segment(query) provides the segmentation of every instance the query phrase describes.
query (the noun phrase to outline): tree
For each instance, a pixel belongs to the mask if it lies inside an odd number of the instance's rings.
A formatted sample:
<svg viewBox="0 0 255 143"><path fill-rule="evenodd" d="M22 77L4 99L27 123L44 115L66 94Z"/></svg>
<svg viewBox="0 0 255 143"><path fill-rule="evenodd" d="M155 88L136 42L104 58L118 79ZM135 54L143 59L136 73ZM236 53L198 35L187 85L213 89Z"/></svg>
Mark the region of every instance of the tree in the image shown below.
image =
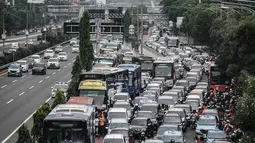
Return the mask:
<svg viewBox="0 0 255 143"><path fill-rule="evenodd" d="M125 12L124 19L124 29L123 34L126 42L129 42L129 27L131 24L131 16L129 11L131 10L127 9Z"/></svg>
<svg viewBox="0 0 255 143"><path fill-rule="evenodd" d="M27 125L26 127L23 123L22 126L19 128L18 133L18 139L16 143L32 143L32 141L28 128L27 130Z"/></svg>
<svg viewBox="0 0 255 143"><path fill-rule="evenodd" d="M31 134L33 138L34 143L36 141L40 143L43 143L42 138L43 138L42 131L43 125L43 121L48 114L50 113L51 109L49 104L47 103L45 103L34 113L33 118L33 126L31 132Z"/></svg>
<svg viewBox="0 0 255 143"><path fill-rule="evenodd" d="M232 28L232 32L229 33L226 37L223 43L221 44L219 54L218 60L216 62L219 66L231 76L238 76L240 72L240 71L245 70L250 74L254 75L255 73L255 50L253 47L255 44L255 40L254 42L253 38L255 35L255 20L251 20L251 19L252 18L248 17L247 18L241 21L240 20L240 24Z"/></svg>
<svg viewBox="0 0 255 143"><path fill-rule="evenodd" d="M79 46L81 62L83 69L87 70L85 71L90 71L92 68L92 63L94 59L94 53L93 46L90 40L90 20L88 10L85 10L82 17L80 21L79 27L79 37L80 41L79 42Z"/></svg>
<svg viewBox="0 0 255 143"><path fill-rule="evenodd" d="M71 73L72 75L72 80L76 75L80 75L80 74L82 71L82 67L80 55L78 55L77 54L76 59L73 65Z"/></svg>
<svg viewBox="0 0 255 143"><path fill-rule="evenodd" d="M66 98L63 92L58 90L56 93L56 95L51 107L53 109L59 104L65 104L66 100Z"/></svg>

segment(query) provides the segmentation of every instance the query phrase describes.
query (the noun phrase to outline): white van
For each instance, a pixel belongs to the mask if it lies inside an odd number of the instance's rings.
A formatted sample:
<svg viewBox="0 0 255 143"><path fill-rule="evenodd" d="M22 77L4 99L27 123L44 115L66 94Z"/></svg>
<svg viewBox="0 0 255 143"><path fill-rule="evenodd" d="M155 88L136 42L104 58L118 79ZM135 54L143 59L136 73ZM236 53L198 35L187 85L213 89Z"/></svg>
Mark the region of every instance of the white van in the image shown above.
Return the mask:
<svg viewBox="0 0 255 143"><path fill-rule="evenodd" d="M111 119L118 118L123 118L127 120L128 122L128 116L127 109L123 108L110 108L109 112L108 113L108 118L107 118L110 122Z"/></svg>

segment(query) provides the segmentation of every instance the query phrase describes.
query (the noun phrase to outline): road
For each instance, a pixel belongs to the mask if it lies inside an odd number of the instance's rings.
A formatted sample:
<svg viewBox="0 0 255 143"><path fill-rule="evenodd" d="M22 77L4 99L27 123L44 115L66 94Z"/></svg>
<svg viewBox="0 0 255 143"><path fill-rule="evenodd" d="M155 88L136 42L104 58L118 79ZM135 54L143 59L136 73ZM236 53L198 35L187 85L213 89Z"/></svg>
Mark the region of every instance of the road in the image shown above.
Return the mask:
<svg viewBox="0 0 255 143"><path fill-rule="evenodd" d="M15 35L8 37L5 39L5 42L13 42L22 41L26 39L26 36L24 35L20 35L14 36ZM30 33L28 36L29 40L31 38L36 38L37 36L43 34L40 32L36 32L38 33ZM0 43L3 43L3 40L0 40Z"/></svg>
<svg viewBox="0 0 255 143"><path fill-rule="evenodd" d="M57 70L47 70L47 75L31 75L31 70L27 73L26 73L21 77L9 77L5 74L0 75L0 113L1 111L0 118L1 122L0 123L0 130L2 131L0 135L0 140L6 140L3 143L7 140L6 137L14 134L14 136L10 136L10 140L7 142L13 143L17 141L17 136L15 136L16 128L22 123L30 118L32 113L37 110L40 105L47 101L48 102L51 100L50 95L51 91L51 87L58 81L67 82L71 79L71 73L72 65L76 55L71 53L71 49L67 45L64 50L64 51L68 53L68 62L61 62L61 69ZM47 60L42 60L45 62Z"/></svg>

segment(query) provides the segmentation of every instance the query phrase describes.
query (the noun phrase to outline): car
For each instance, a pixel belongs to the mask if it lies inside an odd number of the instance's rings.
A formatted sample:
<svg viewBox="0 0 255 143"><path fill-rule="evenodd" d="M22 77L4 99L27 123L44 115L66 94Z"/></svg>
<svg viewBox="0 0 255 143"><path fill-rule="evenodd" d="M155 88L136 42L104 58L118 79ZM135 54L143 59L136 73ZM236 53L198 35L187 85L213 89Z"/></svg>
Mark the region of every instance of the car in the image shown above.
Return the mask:
<svg viewBox="0 0 255 143"><path fill-rule="evenodd" d="M40 55L32 55L31 58L35 60L33 61L36 63L41 63L41 59Z"/></svg>
<svg viewBox="0 0 255 143"><path fill-rule="evenodd" d="M146 139L144 143L164 143L162 140L154 139Z"/></svg>
<svg viewBox="0 0 255 143"><path fill-rule="evenodd" d="M185 79L189 81L190 89L194 89L196 86L197 82L197 78L195 77L188 77Z"/></svg>
<svg viewBox="0 0 255 143"><path fill-rule="evenodd" d="M21 78L22 74L22 69L21 65L17 63L12 63L14 64L10 64L10 66L8 68L8 77L11 76L20 76Z"/></svg>
<svg viewBox="0 0 255 143"><path fill-rule="evenodd" d="M121 134L108 134L104 137L103 142L104 143L126 143L124 136Z"/></svg>
<svg viewBox="0 0 255 143"><path fill-rule="evenodd" d="M50 58L47 63L47 68L49 69L54 68L52 69L56 68L54 69L60 69L60 65L59 60L58 58Z"/></svg>
<svg viewBox="0 0 255 143"><path fill-rule="evenodd" d="M159 96L156 91L152 90L147 90L143 92L142 95L143 97L147 97L148 99L153 101L157 101L158 96Z"/></svg>
<svg viewBox="0 0 255 143"><path fill-rule="evenodd" d="M209 130L213 130L218 129L217 117L216 116L206 115L202 115L204 116L200 116L196 124L196 137L199 137L207 131Z"/></svg>
<svg viewBox="0 0 255 143"><path fill-rule="evenodd" d="M131 100L129 94L130 93L120 92L118 93L116 93L113 98L114 101L126 101L130 102Z"/></svg>
<svg viewBox="0 0 255 143"><path fill-rule="evenodd" d="M76 38L72 38L70 41L70 46L71 46L78 43L78 42Z"/></svg>
<svg viewBox="0 0 255 143"><path fill-rule="evenodd" d="M18 60L17 63L21 65L22 69L22 72L28 72L28 62L25 60Z"/></svg>
<svg viewBox="0 0 255 143"><path fill-rule="evenodd" d="M31 69L33 68L35 62L33 61L35 60L30 57L23 59L26 60L28 64L28 68Z"/></svg>
<svg viewBox="0 0 255 143"><path fill-rule="evenodd" d="M138 111L136 118L143 117L143 118L147 118L151 119L152 123L153 123L155 131L157 128L157 120L155 114L151 111Z"/></svg>
<svg viewBox="0 0 255 143"><path fill-rule="evenodd" d="M130 113L132 113L132 109L129 102L127 101L117 101L113 104L113 108L124 108L128 111L127 112L129 118L129 120L132 114Z"/></svg>
<svg viewBox="0 0 255 143"><path fill-rule="evenodd" d="M172 140L173 140L177 143L186 143L186 141L184 137L184 135L182 131L166 131L163 135L163 139L161 139L165 142L168 142Z"/></svg>
<svg viewBox="0 0 255 143"><path fill-rule="evenodd" d="M175 124L162 124L164 125L160 125L157 132L156 137L158 139L163 139L163 136L166 131L180 131L181 130L179 126Z"/></svg>
<svg viewBox="0 0 255 143"><path fill-rule="evenodd" d="M34 43L34 41L33 40L29 40L27 45L26 41L25 44L25 46L29 45L33 45Z"/></svg>
<svg viewBox="0 0 255 143"><path fill-rule="evenodd" d="M49 49L45 51L44 54L44 58L47 59L55 57L54 56L54 51L50 49Z"/></svg>
<svg viewBox="0 0 255 143"><path fill-rule="evenodd" d="M182 108L170 108L167 113L170 114L178 114L181 118L183 129L184 132L186 132L187 126L188 124L187 119L187 115L184 109Z"/></svg>
<svg viewBox="0 0 255 143"><path fill-rule="evenodd" d="M209 130L207 133L205 141L207 143L214 143L214 141L221 140L219 141L223 140L227 140L227 136L225 132L221 130Z"/></svg>
<svg viewBox="0 0 255 143"><path fill-rule="evenodd" d="M111 130L110 134L122 134L123 135L126 142L124 143L129 143L129 138L130 140L129 135L129 128L113 128L115 129Z"/></svg>
<svg viewBox="0 0 255 143"><path fill-rule="evenodd" d="M57 45L55 49L55 53L63 52L63 46L59 45Z"/></svg>
<svg viewBox="0 0 255 143"><path fill-rule="evenodd" d="M68 83L64 82L58 82L52 87L50 88L52 88L51 93L52 97L54 98L56 94L56 91L60 91L64 93L65 97L67 95Z"/></svg>
<svg viewBox="0 0 255 143"><path fill-rule="evenodd" d="M40 73L41 74L46 75L46 67L44 63L35 63L32 70L32 75Z"/></svg>
<svg viewBox="0 0 255 143"><path fill-rule="evenodd" d="M72 47L72 53L79 53L79 44L74 44Z"/></svg>
<svg viewBox="0 0 255 143"><path fill-rule="evenodd" d="M158 104L163 105L168 105L168 108L171 108L175 106L176 103L177 105L177 103L172 96L159 96L158 99Z"/></svg>
<svg viewBox="0 0 255 143"><path fill-rule="evenodd" d="M116 128L129 128L129 124L127 120L124 118L114 118L110 120L109 123L109 125L105 128L108 129L108 133L112 132L110 131Z"/></svg>
<svg viewBox="0 0 255 143"><path fill-rule="evenodd" d="M68 61L68 56L66 52L59 52L58 55L58 59L61 61Z"/></svg>

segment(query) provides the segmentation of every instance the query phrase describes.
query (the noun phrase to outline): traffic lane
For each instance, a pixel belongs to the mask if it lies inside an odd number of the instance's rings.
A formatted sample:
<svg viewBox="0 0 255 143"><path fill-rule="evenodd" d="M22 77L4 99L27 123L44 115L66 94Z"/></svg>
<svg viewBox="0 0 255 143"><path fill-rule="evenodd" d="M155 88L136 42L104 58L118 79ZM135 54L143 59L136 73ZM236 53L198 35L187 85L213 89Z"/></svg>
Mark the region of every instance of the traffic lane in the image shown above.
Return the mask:
<svg viewBox="0 0 255 143"><path fill-rule="evenodd" d="M1 87L5 85L8 85L13 82L13 78L15 80L20 79L20 77L7 77L7 73L4 73L0 75L0 82L1 80L0 84L0 88ZM75 58L76 56L76 54L72 54L71 51L71 49L69 48L69 44L68 46L64 46L64 51L68 54L68 58L69 58L67 62L68 62L69 66L71 61L72 62ZM42 60L45 64L47 61L47 59L43 59L43 58L42 56ZM64 64L66 62L63 62L61 60L60 65L62 68L62 63ZM47 70L47 72L50 72L52 70ZM30 70L29 70L30 72L32 71ZM25 72L24 74L26 74Z"/></svg>
<svg viewBox="0 0 255 143"><path fill-rule="evenodd" d="M20 44L20 48L24 48L25 47L26 39L23 41L17 42ZM10 48L12 43L15 43L13 42L7 42L9 43L5 43L5 48ZM29 40L27 41L32 40L34 41L34 44L38 44L40 42L36 40L38 39L34 38L29 38L31 39L27 39ZM0 44L0 47L3 48L3 44Z"/></svg>
<svg viewBox="0 0 255 143"><path fill-rule="evenodd" d="M6 131L1 134L0 135L0 140L3 140L8 136L36 110L37 110L39 106L43 104L47 99L50 99L51 95L51 86L53 86L55 82L60 81L64 81L66 82L70 80L71 76L71 70L72 65L71 65L64 69L66 70L61 70L59 73L54 75L47 79L43 80L43 82L39 84L38 84L32 89L28 91L22 96L18 98L8 105L8 106L4 107L3 111L1 111L0 119L1 121L0 126L0 130L2 131Z"/></svg>

